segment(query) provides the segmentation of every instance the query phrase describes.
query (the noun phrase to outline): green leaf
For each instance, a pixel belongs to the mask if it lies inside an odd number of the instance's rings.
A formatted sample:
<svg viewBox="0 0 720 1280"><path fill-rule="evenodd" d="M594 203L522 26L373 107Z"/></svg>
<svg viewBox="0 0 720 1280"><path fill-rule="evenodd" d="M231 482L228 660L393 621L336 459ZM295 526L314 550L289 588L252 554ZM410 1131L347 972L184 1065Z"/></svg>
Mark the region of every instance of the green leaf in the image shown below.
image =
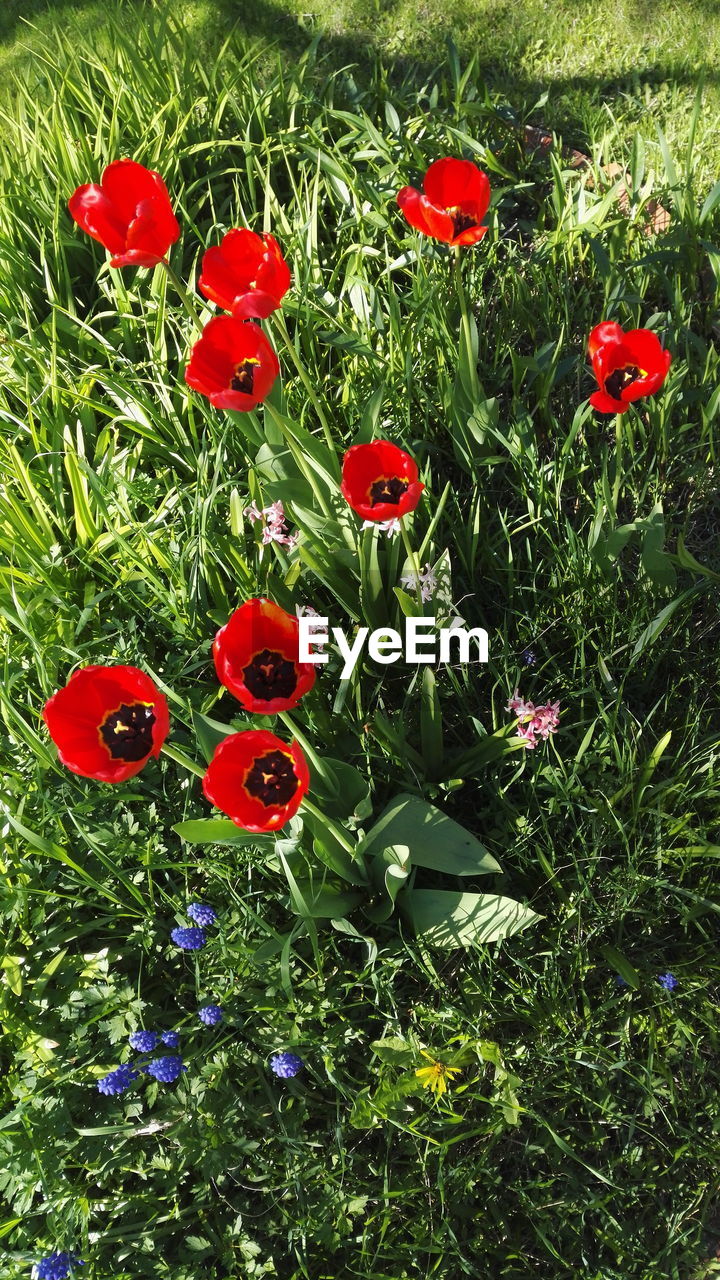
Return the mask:
<svg viewBox="0 0 720 1280"><path fill-rule="evenodd" d="M380 902L372 905L366 903L364 910L369 919L376 923L386 921L392 914L397 896L404 886L411 871L410 849L405 845L396 845L385 849L372 860L370 870L372 879L380 895Z"/></svg>
<svg viewBox="0 0 720 1280"><path fill-rule="evenodd" d="M628 985L636 989L640 989L641 983L640 977L635 969L625 957L611 945L605 945L600 948L601 953L609 965L626 981Z"/></svg>
<svg viewBox="0 0 720 1280"><path fill-rule="evenodd" d="M404 1037L388 1037L371 1042L370 1049L379 1057L382 1062L398 1066L412 1066L417 1058L417 1053Z"/></svg>
<svg viewBox="0 0 720 1280"><path fill-rule="evenodd" d="M321 757L320 762L325 773L324 777L320 776L317 770L311 769L311 781L310 794L320 802L324 812L329 817L343 819L355 818L359 821L369 816L372 810L369 794L370 790L369 783L357 768L347 762L326 757Z"/></svg>
<svg viewBox="0 0 720 1280"><path fill-rule="evenodd" d="M242 847L273 848L274 842L273 837L247 832L228 819L200 819L186 821L173 825L172 830L188 843L197 844L211 844L232 845Z"/></svg>
<svg viewBox="0 0 720 1280"><path fill-rule="evenodd" d="M676 586L677 577L675 569L669 556L664 550L665 528L661 503L657 503L654 508L646 524L642 542L641 559L644 570L655 584L661 587L672 589Z"/></svg>
<svg viewBox="0 0 720 1280"><path fill-rule="evenodd" d="M22 995L22 972L17 958L9 955L4 955L0 961L0 965L4 969L7 983L11 991L18 996Z"/></svg>
<svg viewBox="0 0 720 1280"><path fill-rule="evenodd" d="M216 748L223 739L238 731L231 726L220 723L204 715L197 711L193 710L192 715L193 728L201 751L206 763L210 763L213 757Z"/></svg>
<svg viewBox="0 0 720 1280"><path fill-rule="evenodd" d="M717 181L708 195L700 211L699 220L700 226L709 217L718 203L720 203L720 181Z"/></svg>
<svg viewBox="0 0 720 1280"><path fill-rule="evenodd" d="M403 894L399 904L401 912L410 922L416 934L431 945L441 947L467 947L486 944L513 935L538 921L541 917L530 908L509 898L493 895L431 890L412 889Z"/></svg>
<svg viewBox="0 0 720 1280"><path fill-rule="evenodd" d="M453 757L442 774L442 781L454 778L463 778L477 774L483 767L490 765L504 756L518 750L525 750L524 742L518 737L515 724L510 722L494 733L481 738L476 745Z"/></svg>
<svg viewBox="0 0 720 1280"><path fill-rule="evenodd" d="M664 607L660 612L643 631L637 640L630 656L630 665L643 653L652 645L667 625L680 605L691 596L696 588L692 588L677 597Z"/></svg>
<svg viewBox="0 0 720 1280"><path fill-rule="evenodd" d="M290 892L292 910L303 918L317 918L340 919L347 915L362 901L363 895L358 892L349 892L326 886L317 886L309 879L295 878L285 866Z"/></svg>
<svg viewBox="0 0 720 1280"><path fill-rule="evenodd" d="M420 721L422 752L426 767L426 777L431 781L436 779L441 772L443 760L443 728L439 697L437 690L435 673L428 664L423 671L421 684Z"/></svg>
<svg viewBox="0 0 720 1280"><path fill-rule="evenodd" d="M412 864L458 875L486 874L501 871L499 864L470 832L436 808L420 798L403 792L387 806L358 848L358 854L374 854L394 845L405 845L409 847Z"/></svg>

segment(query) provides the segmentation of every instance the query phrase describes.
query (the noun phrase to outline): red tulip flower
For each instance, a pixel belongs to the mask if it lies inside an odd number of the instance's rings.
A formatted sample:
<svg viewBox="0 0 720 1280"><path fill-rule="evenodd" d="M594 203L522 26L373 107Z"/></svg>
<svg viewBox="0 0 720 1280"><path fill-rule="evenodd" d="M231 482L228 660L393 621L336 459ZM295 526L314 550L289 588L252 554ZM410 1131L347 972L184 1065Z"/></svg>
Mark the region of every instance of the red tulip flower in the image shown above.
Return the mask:
<svg viewBox="0 0 720 1280"><path fill-rule="evenodd" d="M209 801L230 817L236 825L254 833L273 831L282 827L297 811L309 787L310 777L306 760L297 742L287 744L269 731L250 730L229 735L218 744L202 782L204 794Z"/></svg>
<svg viewBox="0 0 720 1280"><path fill-rule="evenodd" d="M215 637L213 652L218 679L242 704L248 711L266 714L292 709L313 686L316 676L315 664L299 662L299 625L297 616L286 613L280 606L265 598L255 598L247 601L234 612Z"/></svg>
<svg viewBox="0 0 720 1280"><path fill-rule="evenodd" d="M69 212L82 229L105 246L111 253L110 265L117 268L128 265L153 267L163 260L171 245L179 238L180 228L172 209L165 184L159 174L130 159L121 159L110 164L104 171L100 184L90 183L76 189L69 201Z"/></svg>
<svg viewBox="0 0 720 1280"><path fill-rule="evenodd" d="M185 379L188 385L208 397L214 406L221 409L246 411L254 409L269 393L279 372L279 364L276 354L259 325L238 320L230 316L216 316L207 323L200 338L192 348L191 357L185 371Z"/></svg>
<svg viewBox="0 0 720 1280"><path fill-rule="evenodd" d="M588 340L588 351L600 389L590 396L590 403L601 412L621 414L627 411L632 401L654 394L665 380L672 358L670 352L664 349L654 332L642 328L624 332L619 324L612 322L602 322L593 329Z"/></svg>
<svg viewBox="0 0 720 1280"><path fill-rule="evenodd" d="M258 235L247 229L231 229L223 238L220 245L210 248L204 253L198 287L205 296L237 319L265 318L278 308L291 283L291 274L277 242L271 234Z"/></svg>
<svg viewBox="0 0 720 1280"><path fill-rule="evenodd" d="M490 201L490 185L487 176L471 161L447 157L434 162L427 171L423 182L424 194L413 187L406 186L397 193L397 202L409 224L426 235L453 245L474 245L482 239L488 228L480 225L487 212Z"/></svg>
<svg viewBox="0 0 720 1280"><path fill-rule="evenodd" d="M397 519L415 509L425 487L418 479L418 468L412 457L391 442L381 440L366 444L351 446L343 457L341 491L349 505L366 520L381 522Z"/></svg>
<svg viewBox="0 0 720 1280"><path fill-rule="evenodd" d="M123 782L137 774L152 756L156 758L169 731L169 717L167 701L148 676L136 667L120 665L112 666L88 665L75 672L66 685L47 701L43 710L43 718L63 764L76 774L109 783Z"/></svg>

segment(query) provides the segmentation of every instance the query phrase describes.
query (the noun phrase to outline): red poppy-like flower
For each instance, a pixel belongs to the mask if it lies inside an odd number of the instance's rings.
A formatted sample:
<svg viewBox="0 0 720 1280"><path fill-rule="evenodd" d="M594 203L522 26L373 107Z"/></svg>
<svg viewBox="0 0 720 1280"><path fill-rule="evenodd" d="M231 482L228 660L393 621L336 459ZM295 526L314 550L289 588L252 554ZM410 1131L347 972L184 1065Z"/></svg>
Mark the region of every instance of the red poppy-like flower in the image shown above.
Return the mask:
<svg viewBox="0 0 720 1280"><path fill-rule="evenodd" d="M366 520L382 522L399 518L416 508L425 487L418 479L418 468L411 456L389 441L380 440L371 443L351 446L343 457L341 491L349 505Z"/></svg>
<svg viewBox="0 0 720 1280"><path fill-rule="evenodd" d="M43 718L63 764L75 773L109 783L123 782L137 774L151 756L157 758L169 730L169 715L167 700L146 674L132 666L88 665L76 671L65 686L53 695L44 705Z"/></svg>
<svg viewBox="0 0 720 1280"><path fill-rule="evenodd" d="M247 229L233 229L225 234L219 246L210 247L204 254L198 286L207 298L238 319L265 318L278 308L291 283L291 274L277 241L271 234L259 235Z"/></svg>
<svg viewBox="0 0 720 1280"><path fill-rule="evenodd" d="M489 229L481 224L490 204L490 185L487 176L472 162L447 156L434 162L426 172L423 183L424 193L410 186L402 188L397 195L397 203L410 225L427 235L453 245L472 245L478 243Z"/></svg>
<svg viewBox="0 0 720 1280"><path fill-rule="evenodd" d="M280 606L265 598L252 598L238 608L216 635L213 647L215 666L219 681L250 711L265 714L292 709L314 684L316 676L315 664L299 662L299 625L297 616L286 613Z"/></svg>
<svg viewBox="0 0 720 1280"><path fill-rule="evenodd" d="M269 731L249 730L229 735L218 744L202 782L204 794L209 801L230 817L235 824L249 831L257 833L278 830L296 813L309 787L310 777L306 760L297 742L287 744Z"/></svg>
<svg viewBox="0 0 720 1280"><path fill-rule="evenodd" d="M76 189L69 201L69 212L83 230L104 245L111 253L110 265L117 268L128 265L154 267L164 258L169 248L180 236L180 227L174 215L166 187L159 174L130 159L122 159L112 163L104 170L100 184L90 183Z"/></svg>
<svg viewBox="0 0 720 1280"><path fill-rule="evenodd" d="M600 389L590 396L590 403L602 413L625 413L632 401L654 394L664 382L672 360L670 352L664 349L655 333L642 328L624 332L619 324L612 322L602 322L593 329L588 340L588 351Z"/></svg>
<svg viewBox="0 0 720 1280"><path fill-rule="evenodd" d="M206 325L200 338L192 348L191 357L185 371L185 379L188 385L208 397L216 408L234 410L252 410L268 395L279 372L279 361L269 341L259 325L223 315L214 317Z"/></svg>

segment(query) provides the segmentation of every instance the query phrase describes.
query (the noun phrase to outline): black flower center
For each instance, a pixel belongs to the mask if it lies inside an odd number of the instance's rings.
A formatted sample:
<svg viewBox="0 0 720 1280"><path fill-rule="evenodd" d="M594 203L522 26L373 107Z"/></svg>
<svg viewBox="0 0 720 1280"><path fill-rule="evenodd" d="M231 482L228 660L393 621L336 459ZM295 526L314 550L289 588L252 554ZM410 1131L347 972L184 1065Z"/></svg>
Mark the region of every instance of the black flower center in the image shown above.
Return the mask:
<svg viewBox="0 0 720 1280"><path fill-rule="evenodd" d="M262 756L256 758L244 784L249 794L260 799L263 804L269 807L282 806L288 803L298 788L298 779L294 771L293 760L282 751L272 751Z"/></svg>
<svg viewBox="0 0 720 1280"><path fill-rule="evenodd" d="M475 218L467 214L462 213L458 208L450 208L446 211L451 215L453 221L454 237L459 236L462 232L479 225Z"/></svg>
<svg viewBox="0 0 720 1280"><path fill-rule="evenodd" d="M253 390L255 369L258 362L251 360L247 360L236 365L233 377L230 384L231 390L252 394Z"/></svg>
<svg viewBox="0 0 720 1280"><path fill-rule="evenodd" d="M620 392L637 380L641 375L641 370L636 366L632 365L628 365L617 369L605 379L605 389L607 393L615 399L620 399Z"/></svg>
<svg viewBox="0 0 720 1280"><path fill-rule="evenodd" d="M156 718L151 705L139 702L123 704L108 715L99 728L99 732L113 759L121 759L127 762L135 762L144 758L150 754L153 745L152 730Z"/></svg>
<svg viewBox="0 0 720 1280"><path fill-rule="evenodd" d="M244 682L250 693L257 698L267 700L274 698L288 698L294 694L297 684L297 671L294 663L288 660L279 652L265 648L254 656L248 666L243 669Z"/></svg>
<svg viewBox="0 0 720 1280"><path fill-rule="evenodd" d="M370 487L369 492L372 507L381 503L397 505L409 486L409 480L398 477L383 477L378 478Z"/></svg>

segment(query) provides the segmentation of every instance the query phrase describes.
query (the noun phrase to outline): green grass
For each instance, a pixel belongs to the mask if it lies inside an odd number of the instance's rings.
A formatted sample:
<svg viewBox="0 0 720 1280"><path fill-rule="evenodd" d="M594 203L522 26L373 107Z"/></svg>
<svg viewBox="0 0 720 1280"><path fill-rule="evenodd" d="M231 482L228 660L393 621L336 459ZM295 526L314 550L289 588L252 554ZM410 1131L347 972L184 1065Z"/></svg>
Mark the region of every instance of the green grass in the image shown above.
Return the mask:
<svg viewBox="0 0 720 1280"><path fill-rule="evenodd" d="M717 676L718 204L701 214L714 178L708 146L716 84L710 82L693 124L695 55L711 74L716 25L697 43L686 7L656 6L641 22L558 5L537 39L539 5L504 26L469 6L464 52L477 40L477 62L445 50L439 33L383 11L371 22L384 53L357 66L352 9L339 10L320 50L264 6L255 43L215 28L199 3L182 29L145 5L141 27L90 6L78 26L50 35L40 8L34 58L9 47L0 170L0 411L3 441L0 513L3 753L3 1081L8 1107L0 1134L6 1274L19 1277L54 1247L78 1250L87 1280L144 1276L417 1279L467 1276L607 1280L706 1280L718 1226ZM435 702L408 668L364 664L339 705L337 672L327 670L293 716L320 754L353 763L368 780L375 814L401 790L423 795L476 834L503 866L490 889L530 904L544 919L513 939L466 951L433 951L403 928L352 914L353 934L293 915L283 874L264 847L190 846L171 827L210 812L194 777L166 757L115 789L79 778L59 766L39 713L77 664L124 661L143 667L169 691L175 744L198 759L193 713L229 723L238 705L218 688L209 651L217 626L250 593L313 604L347 627L352 616L396 621L401 549L381 541L377 568L341 548L333 521L318 534L315 502L290 458L280 480L257 453L266 436L282 452L266 414L224 416L186 388L181 376L193 330L160 272L107 270L104 251L71 224L66 197L122 153L163 172L184 229L172 265L193 281L202 249L232 224L273 227L294 270L283 314L341 451L360 436L388 435L414 452L428 488L411 530L417 547L450 484L426 558L449 551L453 598L466 620L490 631L490 666L438 669ZM478 337L479 406L469 428L457 386L459 309L446 250L409 232L393 198L440 154L463 152L487 169L494 192L490 233L461 265ZM588 410L587 332L607 317L657 328L675 356L664 391L628 416L620 506L613 514L614 423ZM225 1027L184 1037L187 1075L177 1084L102 1098L94 1081L126 1057L127 1034L139 1026L193 1028L197 1005L213 998L227 1010ZM524 154L519 126L526 118L568 126L565 139L633 169L632 214L624 219L602 182ZM561 700L561 733L535 752L481 756L517 683L530 698ZM280 551L259 560L251 528L234 514L254 494L285 497L303 536L297 572ZM218 906L221 924L198 957L181 957L168 937L193 897ZM282 411L319 436L319 420L270 320L283 368ZM465 1068L438 1104L414 1083L421 1046ZM271 1081L266 1055L294 1047L308 1066L289 1086ZM628 74L640 48L654 74L605 110L606 86ZM651 241L641 231L651 195L671 210L671 231ZM552 69L550 112L535 105ZM680 980L673 994L656 982L668 969ZM449 879L426 870L422 884L440 889ZM519 656L531 644L539 660L529 672ZM10 5L0 34L15 36Z"/></svg>

